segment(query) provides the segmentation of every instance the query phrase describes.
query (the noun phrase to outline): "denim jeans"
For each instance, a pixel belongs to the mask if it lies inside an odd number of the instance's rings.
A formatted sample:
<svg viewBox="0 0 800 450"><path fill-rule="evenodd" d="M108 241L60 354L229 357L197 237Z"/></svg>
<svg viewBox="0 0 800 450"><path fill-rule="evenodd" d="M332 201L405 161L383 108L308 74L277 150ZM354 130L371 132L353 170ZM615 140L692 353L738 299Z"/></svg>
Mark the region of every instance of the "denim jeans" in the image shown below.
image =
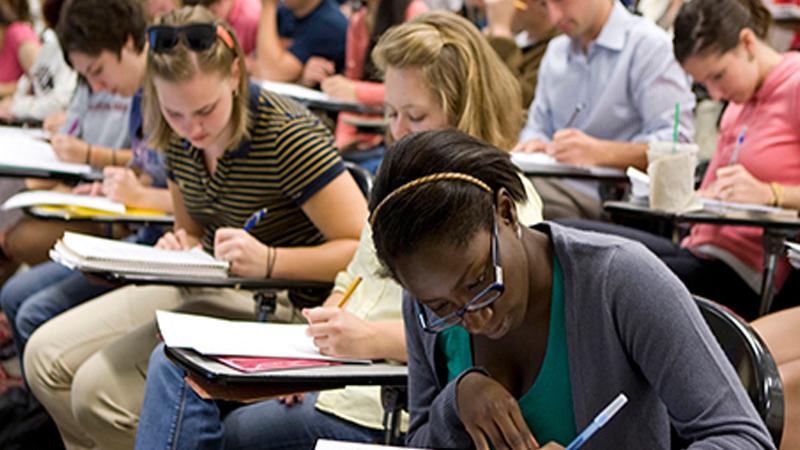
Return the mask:
<svg viewBox="0 0 800 450"><path fill-rule="evenodd" d="M21 361L24 348L28 340L35 330L48 320L73 307L108 291L112 287L91 283L80 271L72 270L53 262L45 262L15 276L8 280L0 291L0 304L9 319L18 353Z"/></svg>
<svg viewBox="0 0 800 450"><path fill-rule="evenodd" d="M382 438L382 431L366 428L315 409L316 393L306 395L304 401L297 405L287 406L276 400L270 400L236 408L223 419L220 407L216 402L201 399L184 381L185 372L167 359L161 343L152 353L149 363L145 393L136 440L136 450L181 449L313 449L317 439L322 438L366 442L375 442Z"/></svg>

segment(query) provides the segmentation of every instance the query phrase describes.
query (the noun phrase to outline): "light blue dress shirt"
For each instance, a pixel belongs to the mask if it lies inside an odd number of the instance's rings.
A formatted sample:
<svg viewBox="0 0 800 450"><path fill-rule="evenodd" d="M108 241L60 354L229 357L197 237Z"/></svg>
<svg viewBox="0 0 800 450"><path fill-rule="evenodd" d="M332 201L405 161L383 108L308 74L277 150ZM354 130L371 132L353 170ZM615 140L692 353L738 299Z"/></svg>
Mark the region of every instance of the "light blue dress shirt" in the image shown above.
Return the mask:
<svg viewBox="0 0 800 450"><path fill-rule="evenodd" d="M666 33L649 20L630 14L621 3L615 1L611 14L597 39L589 44L586 53L582 51L579 41L564 35L554 38L549 45L541 65L535 98L529 110L527 122L520 135L520 142L536 139L546 142L550 141L555 132L565 127L579 104L584 105L571 126L593 137L612 141L631 142L672 141L675 103L681 102L679 142L692 142L694 135L693 111L695 99L690 87L690 80L674 58L671 41Z"/></svg>

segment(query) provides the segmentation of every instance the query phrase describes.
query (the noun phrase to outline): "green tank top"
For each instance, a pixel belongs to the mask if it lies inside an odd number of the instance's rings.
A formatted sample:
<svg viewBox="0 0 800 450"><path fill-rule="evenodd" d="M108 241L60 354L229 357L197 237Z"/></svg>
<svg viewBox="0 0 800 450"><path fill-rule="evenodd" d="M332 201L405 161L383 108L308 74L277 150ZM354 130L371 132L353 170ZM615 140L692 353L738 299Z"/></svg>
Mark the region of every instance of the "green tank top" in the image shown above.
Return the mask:
<svg viewBox="0 0 800 450"><path fill-rule="evenodd" d="M523 416L534 436L541 445L553 441L565 446L573 440L576 435L569 370L564 307L564 289L563 274L558 259L554 257L554 268L550 324L545 355L539 374L530 389L518 401ZM455 326L440 333L437 337L437 347L447 359L448 381L455 379L463 372L473 366L471 341L468 333L462 326Z"/></svg>

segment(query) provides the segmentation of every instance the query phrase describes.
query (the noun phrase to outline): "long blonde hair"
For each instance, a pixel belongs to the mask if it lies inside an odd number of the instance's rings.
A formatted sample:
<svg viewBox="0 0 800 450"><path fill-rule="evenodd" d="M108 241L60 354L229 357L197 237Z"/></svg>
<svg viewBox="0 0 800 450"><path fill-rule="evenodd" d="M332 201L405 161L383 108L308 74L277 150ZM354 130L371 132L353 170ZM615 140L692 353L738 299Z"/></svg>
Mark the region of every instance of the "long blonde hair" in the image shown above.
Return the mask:
<svg viewBox="0 0 800 450"><path fill-rule="evenodd" d="M420 68L431 92L438 98L450 125L501 149L509 150L516 144L524 119L521 104L521 91L517 80L473 24L458 15L447 12L436 11L422 14L410 21L389 29L381 38L373 51L372 56L378 68L385 73L387 67L400 68Z"/></svg>
<svg viewBox="0 0 800 450"><path fill-rule="evenodd" d="M180 42L175 48L163 53L148 52L143 101L144 123L145 130L150 136L150 145L156 149L164 149L176 135L163 117L154 84L155 78L171 82L184 82L190 80L198 73L216 73L226 77L231 76L234 62L239 66L238 88L235 94L230 120L232 131L230 141L226 144L226 148L237 144L243 140L249 139L248 81L244 54L230 26L223 21L218 19L206 8L199 6L181 8L165 14L157 22L162 25L179 26L191 23L219 23L229 35L234 49L229 48L219 37L210 49L200 52L191 51Z"/></svg>

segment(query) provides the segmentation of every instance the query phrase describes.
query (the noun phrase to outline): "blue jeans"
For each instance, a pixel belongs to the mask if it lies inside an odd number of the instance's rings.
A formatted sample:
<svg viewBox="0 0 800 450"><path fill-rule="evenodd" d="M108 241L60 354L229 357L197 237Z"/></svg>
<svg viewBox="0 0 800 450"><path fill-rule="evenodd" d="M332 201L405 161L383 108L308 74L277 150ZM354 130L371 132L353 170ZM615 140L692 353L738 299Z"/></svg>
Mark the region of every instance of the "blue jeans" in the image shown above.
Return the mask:
<svg viewBox="0 0 800 450"><path fill-rule="evenodd" d="M152 353L149 363L145 393L136 440L136 450L167 449L312 449L319 438L335 439L365 442L375 442L381 439L383 431L366 428L317 410L314 406L317 397L316 393L306 395L302 403L289 407L276 400L271 400L236 408L223 419L219 405L215 402L201 399L184 381L185 372L168 360L161 344Z"/></svg>
<svg viewBox="0 0 800 450"><path fill-rule="evenodd" d="M111 290L109 286L93 284L79 271L72 270L53 262L44 262L9 279L0 290L0 305L7 316L13 332L18 354L21 361L24 348L28 340L35 330L48 320L73 307Z"/></svg>

